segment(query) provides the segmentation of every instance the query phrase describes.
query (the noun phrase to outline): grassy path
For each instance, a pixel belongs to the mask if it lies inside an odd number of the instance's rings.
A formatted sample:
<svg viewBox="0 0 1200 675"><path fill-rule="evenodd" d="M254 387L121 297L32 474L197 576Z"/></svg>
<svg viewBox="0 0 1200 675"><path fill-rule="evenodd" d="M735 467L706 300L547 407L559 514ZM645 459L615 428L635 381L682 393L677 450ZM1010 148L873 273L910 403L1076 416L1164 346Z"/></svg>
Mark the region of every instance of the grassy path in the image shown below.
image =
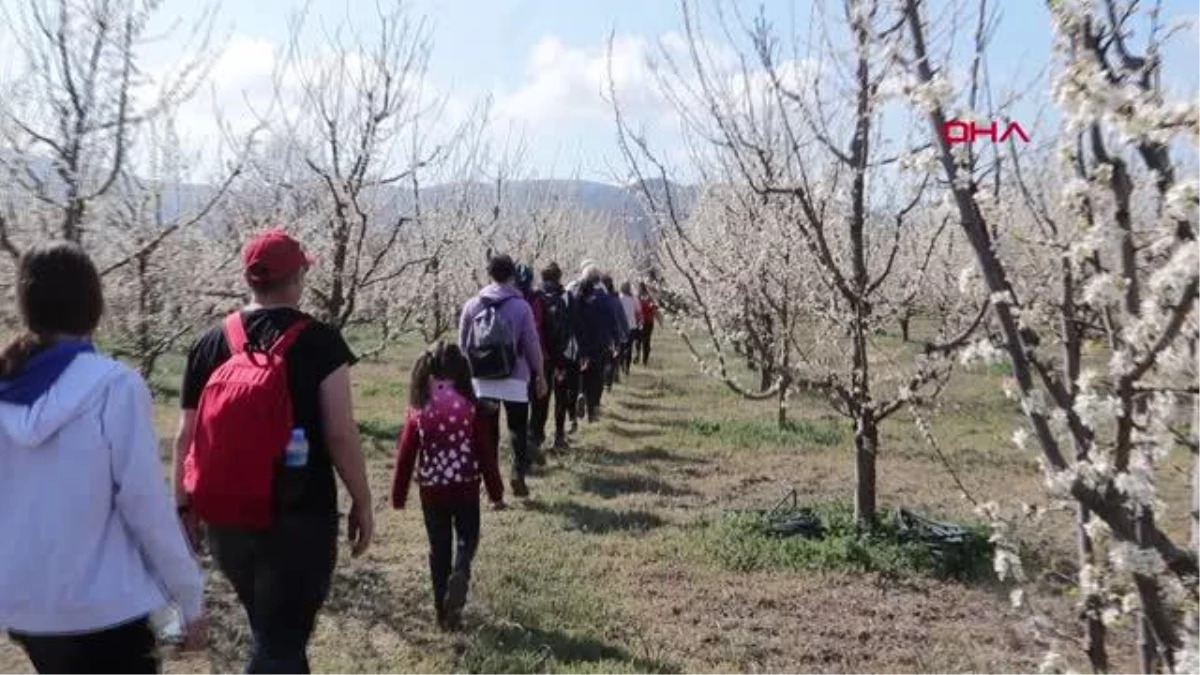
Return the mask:
<svg viewBox="0 0 1200 675"><path fill-rule="evenodd" d="M773 426L771 409L735 400L721 387L695 374L681 347L661 339L659 361L648 369L639 369L609 397L605 419L583 430L570 453L556 458L530 482L533 496L503 513L485 512L482 539L464 632L448 635L434 629L426 560L427 545L418 507L395 513L386 502L392 467L392 448L405 397L409 348L355 369L356 402L377 500L378 538L366 560L342 560L310 651L313 669L325 672L620 672L1019 671L1035 669L1043 648L1030 639L1001 589L908 575L835 571L731 570L713 555L708 524L729 509L768 506L794 486L804 500L848 499L852 484L848 433L818 402L797 400L792 414L798 425L783 432ZM986 377L958 377L935 427L969 486L984 498L1037 498L1043 489L1033 457L1016 455L1008 442L1017 413ZM879 458L881 501L964 519L971 512L934 455L915 437L906 421L883 428L886 453ZM213 645L207 654L169 662L171 672L240 671L250 641L243 616L223 578L212 575L209 598ZM0 639L0 671L30 672L18 650ZM174 423L174 402L163 401L159 424L165 440ZM1069 546L1070 527L1048 547ZM161 383L167 389L178 375L167 372Z"/></svg>

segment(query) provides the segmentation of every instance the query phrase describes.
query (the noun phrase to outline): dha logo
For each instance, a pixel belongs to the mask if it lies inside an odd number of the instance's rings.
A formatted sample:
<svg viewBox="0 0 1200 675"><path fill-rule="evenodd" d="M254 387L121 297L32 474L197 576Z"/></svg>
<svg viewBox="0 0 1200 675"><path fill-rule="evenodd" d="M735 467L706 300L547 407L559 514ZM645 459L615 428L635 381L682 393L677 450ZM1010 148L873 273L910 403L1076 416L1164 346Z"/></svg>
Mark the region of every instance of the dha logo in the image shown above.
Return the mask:
<svg viewBox="0 0 1200 675"><path fill-rule="evenodd" d="M982 126L973 121L951 120L944 123L942 129L943 139L951 145L961 143L973 143L980 137L987 137L994 143L1002 143L1006 141L1015 133L1025 143L1029 143L1030 137L1017 121L1013 121L1008 123L1003 132L998 135L998 122L993 120L986 126Z"/></svg>

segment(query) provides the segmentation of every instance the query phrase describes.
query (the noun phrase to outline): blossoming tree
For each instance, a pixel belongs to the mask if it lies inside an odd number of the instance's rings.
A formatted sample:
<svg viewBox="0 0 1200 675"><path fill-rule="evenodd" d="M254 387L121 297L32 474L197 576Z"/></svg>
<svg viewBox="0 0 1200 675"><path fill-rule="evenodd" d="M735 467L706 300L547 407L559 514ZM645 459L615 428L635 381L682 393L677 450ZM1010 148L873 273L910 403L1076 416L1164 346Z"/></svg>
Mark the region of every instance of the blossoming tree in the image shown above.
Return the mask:
<svg viewBox="0 0 1200 675"><path fill-rule="evenodd" d="M1196 671L1196 552L1175 542L1158 520L1162 507L1156 488L1156 468L1175 452L1196 452L1197 240L1197 183L1178 169L1179 156L1194 158L1200 124L1195 103L1174 103L1160 85L1163 42L1169 34L1155 10L1139 13L1137 3L1050 2L1056 36L1054 96L1063 117L1054 185L1062 185L1061 194L1051 195L1017 168L1022 201L1015 203L1035 223L1024 243L1052 262L1041 293L1027 292L1021 269L1000 243L999 213L980 198L980 180L941 133L952 109L962 101L944 64L936 63L923 1L904 0L914 98L937 142L941 170L993 307L1004 353L1014 369L1013 396L1019 399L1029 426L1015 434L1016 444L1037 446L1052 495L1073 504L1078 516L1084 650L1094 670L1107 671L1106 626L1126 613L1138 621L1142 670ZM1024 582L1019 560L1003 535L1009 528L997 517L997 570ZM1086 337L1098 335L1109 358L1106 364L1090 365L1085 357ZM1133 42L1132 29L1139 20L1146 29L1141 53Z"/></svg>
<svg viewBox="0 0 1200 675"><path fill-rule="evenodd" d="M922 350L884 339L876 333L912 316L912 307L937 279L929 264L947 240L960 236L924 204L930 175L909 168L928 159L928 142L907 133L912 121L888 106L897 94L899 27L881 2L850 0L821 6L807 39L784 47L772 26L761 16L746 24L719 14L724 35L744 34L749 46L733 55L714 47L699 31L700 14L690 2L681 3L687 43L680 51L664 47L657 80L664 99L672 104L693 150L690 166L704 187L697 207L685 217L662 158L622 111L617 90L611 92L624 155L639 184L667 185L664 191L643 190L643 197L659 225L663 253L669 264L668 286L686 298L689 311L670 311L701 368L747 399L778 399L780 424L785 422L787 399L798 390L814 390L853 425L856 517L863 526L873 524L876 508L876 459L880 450L880 424L909 404L920 404L937 397L951 370L952 354L981 322L984 296L955 295L932 316ZM729 353L741 350L772 376L769 387L746 388L730 368ZM832 34L844 35L850 47L835 51L826 40Z"/></svg>

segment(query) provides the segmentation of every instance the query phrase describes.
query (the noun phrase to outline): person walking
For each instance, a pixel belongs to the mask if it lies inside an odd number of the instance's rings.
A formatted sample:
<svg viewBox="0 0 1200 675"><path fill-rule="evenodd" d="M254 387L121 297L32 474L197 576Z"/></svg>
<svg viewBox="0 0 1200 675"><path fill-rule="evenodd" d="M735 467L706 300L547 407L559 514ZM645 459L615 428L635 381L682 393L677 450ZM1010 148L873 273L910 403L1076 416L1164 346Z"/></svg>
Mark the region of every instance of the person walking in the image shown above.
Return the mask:
<svg viewBox="0 0 1200 675"><path fill-rule="evenodd" d="M616 291L613 278L607 274L601 276L603 302L611 315L611 320L616 329L611 350L605 360L605 387L610 392L613 386L620 381L621 364L620 360L622 347L629 339L630 329L622 303Z"/></svg>
<svg viewBox="0 0 1200 675"><path fill-rule="evenodd" d="M415 472L430 549L429 560L436 618L440 629L449 630L458 629L469 588L472 564L480 538L480 481L485 485L494 510L504 509L503 486L487 423L479 413L468 361L456 345L440 342L420 356L414 365L410 381L409 409L405 425L397 444L398 451L392 488L392 506L402 510ZM457 554L454 544L457 533Z"/></svg>
<svg viewBox="0 0 1200 675"><path fill-rule="evenodd" d="M550 401L550 391L552 387L549 371L547 376L547 393L543 396L537 396L535 381L529 382L529 408L530 420L528 425L530 462L535 465L544 466L546 462L543 447L545 440L544 430ZM543 298L534 287L534 273L531 267L523 263L516 266L515 284L531 308L544 364L546 360L546 336L544 328L544 309Z"/></svg>
<svg viewBox="0 0 1200 675"><path fill-rule="evenodd" d="M531 466L528 433L530 388L532 382L534 397L545 397L547 389L543 367L542 351L532 310L515 285L516 265L508 255L496 255L488 262L488 274L493 281L465 304L460 318L459 347L467 356L473 370L473 387L481 403L481 407L498 447L500 407L504 409L513 451L510 483L515 496L524 498L529 495L526 479Z"/></svg>
<svg viewBox="0 0 1200 675"><path fill-rule="evenodd" d="M652 339L658 312L657 306L644 282L639 282L638 287L640 329L638 351L642 365L648 365L651 349Z"/></svg>
<svg viewBox="0 0 1200 675"><path fill-rule="evenodd" d="M127 366L97 353L92 338L104 309L101 280L91 260L76 243L50 243L30 248L19 260L16 282L17 302L25 332L0 352L0 559L0 622L40 673L156 673L162 668L150 615L171 603L177 606L185 626L184 647L202 647L206 626L203 610L203 580L172 505L161 462L150 391L141 377Z"/></svg>
<svg viewBox="0 0 1200 675"><path fill-rule="evenodd" d="M244 276L254 301L203 334L189 350L181 391L181 419L176 444L176 499L193 533L203 521L216 565L230 581L248 617L253 638L247 672L309 673L307 647L320 609L328 595L337 558L338 506L335 470L351 498L347 529L353 557L368 550L374 527L371 495L353 409L349 369L357 361L339 331L299 310L311 260L297 241L281 230L269 230L250 240L243 251Z"/></svg>
<svg viewBox="0 0 1200 675"><path fill-rule="evenodd" d="M640 302L632 294L630 282L621 283L619 298L621 302L626 321L630 329L627 338L621 345L621 367L626 375L630 373L635 345L640 345L641 336Z"/></svg>
<svg viewBox="0 0 1200 675"><path fill-rule="evenodd" d="M605 382L605 365L611 357L618 335L615 319L600 283L601 277L600 272L593 267L588 269L578 286L576 294L571 300L571 318L579 350L579 363L581 390L577 405L579 417L595 423L599 418Z"/></svg>
<svg viewBox="0 0 1200 675"><path fill-rule="evenodd" d="M561 284L562 270L553 262L541 271L542 284L538 294L543 317L542 322L543 350L546 357L546 369L553 385L555 435L553 449L560 451L567 448L565 423L569 416L575 423L574 403L579 392L578 342L574 335L567 293ZM537 438L544 439L549 409L549 396L532 418L533 429L531 433Z"/></svg>

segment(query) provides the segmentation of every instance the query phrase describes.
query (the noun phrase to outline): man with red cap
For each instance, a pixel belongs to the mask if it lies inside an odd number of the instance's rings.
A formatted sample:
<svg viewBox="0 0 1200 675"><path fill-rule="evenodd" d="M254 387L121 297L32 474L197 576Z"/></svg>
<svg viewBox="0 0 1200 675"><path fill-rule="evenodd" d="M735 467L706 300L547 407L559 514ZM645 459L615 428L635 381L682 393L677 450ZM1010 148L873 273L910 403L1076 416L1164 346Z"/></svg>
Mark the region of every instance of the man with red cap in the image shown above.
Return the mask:
<svg viewBox="0 0 1200 675"><path fill-rule="evenodd" d="M175 489L180 515L196 543L199 518L208 524L208 541L218 567L229 578L249 618L254 643L247 672L309 672L306 652L317 614L328 593L337 557L338 505L335 471L351 496L348 530L354 557L365 552L374 529L369 486L352 405L349 369L356 359L338 330L312 318L299 309L307 272L313 261L297 241L282 230L270 230L252 238L243 251L244 276L253 297L252 303L200 336L189 352L181 390L181 423L175 447ZM213 401L234 401L226 408L236 408L238 393L229 388L231 368L222 368L237 352L239 363L271 349L279 340L283 360L275 367L286 372L286 390L291 402L292 437L285 448L245 449L246 455L273 452L283 460L269 465L269 519L264 527L237 524L238 507L229 507L232 517L219 524L200 509L213 513L217 506L201 504L194 474L200 444L208 455L219 455L221 438L227 449L260 433L254 423L221 429L206 428L236 417L238 410L213 415ZM239 468L219 477L220 487L242 484L250 468Z"/></svg>

